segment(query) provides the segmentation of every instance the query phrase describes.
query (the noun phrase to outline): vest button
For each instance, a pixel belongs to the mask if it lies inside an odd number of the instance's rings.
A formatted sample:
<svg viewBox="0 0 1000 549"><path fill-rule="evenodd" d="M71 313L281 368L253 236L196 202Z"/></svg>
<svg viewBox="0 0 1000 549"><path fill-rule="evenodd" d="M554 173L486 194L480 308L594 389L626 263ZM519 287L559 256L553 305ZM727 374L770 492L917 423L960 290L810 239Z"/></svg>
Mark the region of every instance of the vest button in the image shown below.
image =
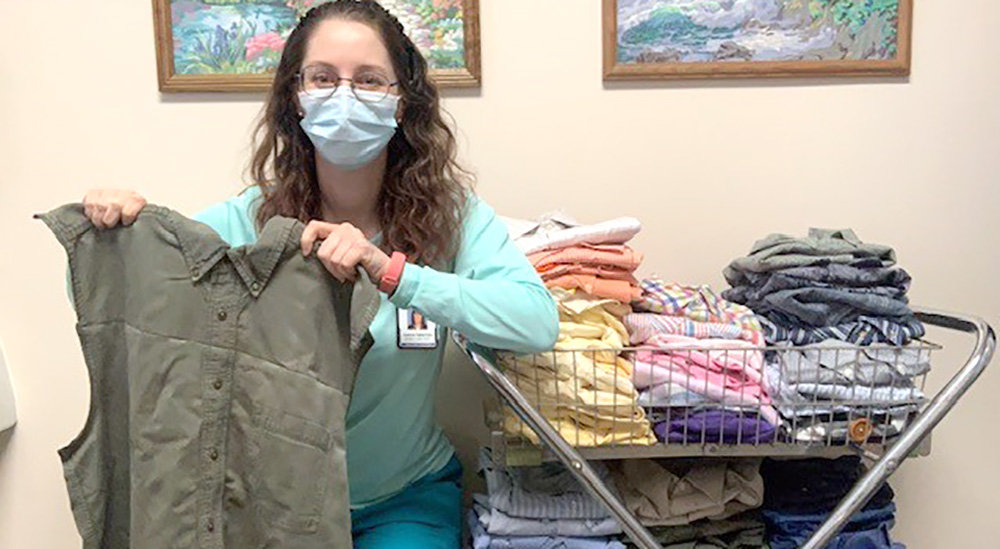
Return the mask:
<svg viewBox="0 0 1000 549"><path fill-rule="evenodd" d="M217 390L221 390L223 386L223 381L220 379L216 379L213 383L213 387Z"/></svg>
<svg viewBox="0 0 1000 549"><path fill-rule="evenodd" d="M214 448L213 447L210 451L209 456L211 460L215 461L218 459L219 455L218 450Z"/></svg>
<svg viewBox="0 0 1000 549"><path fill-rule="evenodd" d="M260 289L260 284L257 282L253 282L251 285L251 290L254 292L258 292Z"/></svg>
<svg viewBox="0 0 1000 549"><path fill-rule="evenodd" d="M224 323L228 317L228 315L226 311L220 311L217 313L217 317L219 321L223 321Z"/></svg>
<svg viewBox="0 0 1000 549"><path fill-rule="evenodd" d="M208 532L213 532L215 528L215 524L213 519L209 519L207 523L206 528Z"/></svg>

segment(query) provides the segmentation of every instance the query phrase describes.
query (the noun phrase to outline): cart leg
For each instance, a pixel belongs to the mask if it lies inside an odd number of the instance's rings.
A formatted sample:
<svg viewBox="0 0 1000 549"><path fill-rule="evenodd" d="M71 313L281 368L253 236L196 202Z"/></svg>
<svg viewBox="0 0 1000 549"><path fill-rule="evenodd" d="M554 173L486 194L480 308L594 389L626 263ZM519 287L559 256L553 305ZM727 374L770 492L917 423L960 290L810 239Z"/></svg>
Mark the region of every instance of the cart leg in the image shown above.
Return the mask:
<svg viewBox="0 0 1000 549"><path fill-rule="evenodd" d="M581 483L584 488L607 508L618 521L629 538L642 549L663 549L650 533L625 507L604 483L582 456L559 435L539 412L535 410L508 378L486 359L468 348L460 342L460 346L478 367L488 380L521 419L532 428L542 441Z"/></svg>
<svg viewBox="0 0 1000 549"><path fill-rule="evenodd" d="M997 342L993 329L982 320L950 314L919 310L918 315L924 323L976 334L976 346L966 364L935 397L915 421L858 483L801 549L822 549L847 523L853 514L863 507L879 488L898 468L902 462L931 430L943 419L982 373L992 358Z"/></svg>

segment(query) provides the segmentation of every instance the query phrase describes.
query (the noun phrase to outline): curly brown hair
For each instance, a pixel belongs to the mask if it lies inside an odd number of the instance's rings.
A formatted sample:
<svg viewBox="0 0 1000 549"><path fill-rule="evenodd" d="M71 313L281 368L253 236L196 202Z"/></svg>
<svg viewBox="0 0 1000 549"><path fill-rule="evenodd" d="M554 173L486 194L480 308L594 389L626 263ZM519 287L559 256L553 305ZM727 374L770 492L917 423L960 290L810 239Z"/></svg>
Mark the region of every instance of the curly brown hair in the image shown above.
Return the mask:
<svg viewBox="0 0 1000 549"><path fill-rule="evenodd" d="M406 254L415 263L442 266L450 262L459 244L463 211L473 177L456 162L456 138L444 119L437 88L429 78L427 61L406 34L400 22L374 0L337 0L314 7L302 19L287 40L264 111L254 133L254 151L249 168L250 177L261 190L263 198L256 220L260 227L273 216L293 217L305 222L321 217L321 198L316 172L314 146L300 126L296 100L299 84L298 76L310 38L319 24L328 19L338 18L367 24L379 34L388 51L398 78L403 108L399 129L389 143L387 166L377 205L377 213L382 229L381 247L387 252L397 250Z"/></svg>

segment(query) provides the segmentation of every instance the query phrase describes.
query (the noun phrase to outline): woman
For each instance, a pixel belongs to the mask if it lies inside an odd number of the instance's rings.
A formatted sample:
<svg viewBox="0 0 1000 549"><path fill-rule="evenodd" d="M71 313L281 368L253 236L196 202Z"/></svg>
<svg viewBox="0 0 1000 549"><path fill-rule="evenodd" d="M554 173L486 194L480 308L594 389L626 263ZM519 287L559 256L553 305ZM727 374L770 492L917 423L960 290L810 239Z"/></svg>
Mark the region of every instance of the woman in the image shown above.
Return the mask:
<svg viewBox="0 0 1000 549"><path fill-rule="evenodd" d="M359 266L384 292L380 309L370 329L376 342L361 363L347 417L348 468L356 548L457 548L461 530L461 467L450 444L433 421L434 391L443 356L442 330L430 344L407 346L397 330L399 317L414 309L436 326L452 328L483 346L530 353L552 348L558 331L558 316L551 298L527 260L512 243L492 209L466 189L466 173L455 163L455 138L442 119L437 90L429 79L426 61L405 34L399 22L374 1L340 0L311 9L289 37L258 130L251 171L256 186L195 216L219 232L233 247L251 243L266 220L279 214L307 222L301 241L303 255L315 254L334 278L352 281ZM94 190L84 200L88 216L100 229L132 224L146 201L132 191Z"/></svg>

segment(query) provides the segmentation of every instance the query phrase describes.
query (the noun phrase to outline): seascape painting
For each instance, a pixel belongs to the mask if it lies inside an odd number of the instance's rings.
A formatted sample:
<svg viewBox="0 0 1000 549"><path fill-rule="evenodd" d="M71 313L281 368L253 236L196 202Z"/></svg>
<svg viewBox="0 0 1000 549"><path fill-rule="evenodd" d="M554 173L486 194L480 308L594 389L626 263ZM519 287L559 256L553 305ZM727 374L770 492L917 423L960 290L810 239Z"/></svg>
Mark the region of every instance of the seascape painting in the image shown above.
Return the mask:
<svg viewBox="0 0 1000 549"><path fill-rule="evenodd" d="M854 74L901 74L908 70L910 0L605 0L605 75L625 77L752 75L779 75L821 73Z"/></svg>
<svg viewBox="0 0 1000 549"><path fill-rule="evenodd" d="M168 91L181 91L185 88L221 91L228 90L267 89L268 77L276 68L285 42L301 17L310 9L325 0L156 0L157 36L162 89L166 78ZM478 81L478 0L381 0L381 4L401 21L407 33L427 59L434 77L445 85L472 85Z"/></svg>

